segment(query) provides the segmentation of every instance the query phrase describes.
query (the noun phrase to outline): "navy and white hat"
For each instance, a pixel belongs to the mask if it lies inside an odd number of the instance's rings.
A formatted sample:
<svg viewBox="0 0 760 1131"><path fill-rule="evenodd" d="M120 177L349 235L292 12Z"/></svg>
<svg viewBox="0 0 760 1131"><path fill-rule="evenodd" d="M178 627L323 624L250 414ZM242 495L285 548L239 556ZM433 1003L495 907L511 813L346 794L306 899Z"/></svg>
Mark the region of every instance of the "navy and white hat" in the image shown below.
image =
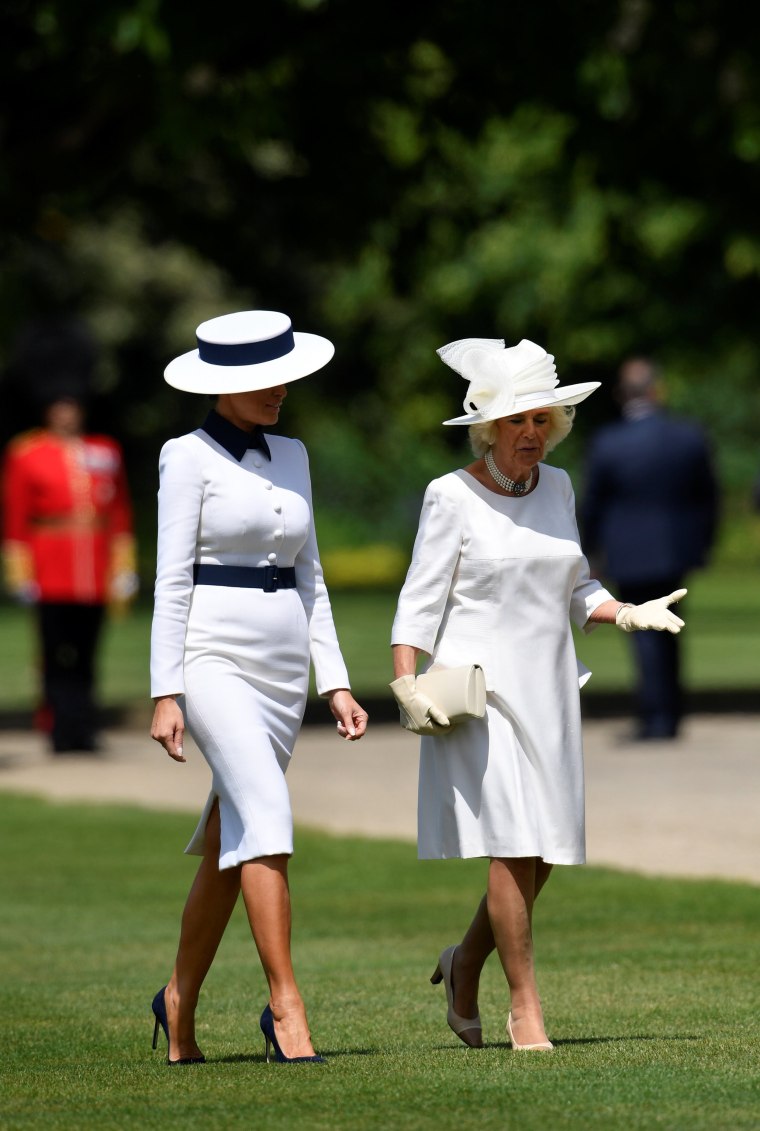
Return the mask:
<svg viewBox="0 0 760 1131"><path fill-rule="evenodd" d="M599 387L600 382L589 382L562 387L557 376L553 356L537 344L524 338L514 347L506 347L503 339L470 338L452 342L436 351L443 361L470 382L462 405L466 411L464 415L444 421L445 425L470 425L493 420L533 409L577 404Z"/></svg>
<svg viewBox="0 0 760 1131"><path fill-rule="evenodd" d="M334 354L334 345L326 338L312 334L293 331L290 318L283 313L265 310L256 310L228 314L205 321L196 328L198 348L175 358L164 370L165 381L173 387L189 392L210 394L237 393L269 388L298 380L318 370L328 363Z"/></svg>

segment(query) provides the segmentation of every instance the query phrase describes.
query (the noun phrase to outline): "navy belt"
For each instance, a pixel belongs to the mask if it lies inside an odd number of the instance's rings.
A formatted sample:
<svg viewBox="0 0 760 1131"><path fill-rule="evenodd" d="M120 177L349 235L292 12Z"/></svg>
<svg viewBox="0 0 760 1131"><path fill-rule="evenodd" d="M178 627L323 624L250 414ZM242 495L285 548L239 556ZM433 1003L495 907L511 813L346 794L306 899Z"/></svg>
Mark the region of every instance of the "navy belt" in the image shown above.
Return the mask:
<svg viewBox="0 0 760 1131"><path fill-rule="evenodd" d="M272 565L265 567L232 566L208 564L196 564L193 568L194 584L252 588L260 588L267 592L274 592L281 588L296 588L295 568Z"/></svg>

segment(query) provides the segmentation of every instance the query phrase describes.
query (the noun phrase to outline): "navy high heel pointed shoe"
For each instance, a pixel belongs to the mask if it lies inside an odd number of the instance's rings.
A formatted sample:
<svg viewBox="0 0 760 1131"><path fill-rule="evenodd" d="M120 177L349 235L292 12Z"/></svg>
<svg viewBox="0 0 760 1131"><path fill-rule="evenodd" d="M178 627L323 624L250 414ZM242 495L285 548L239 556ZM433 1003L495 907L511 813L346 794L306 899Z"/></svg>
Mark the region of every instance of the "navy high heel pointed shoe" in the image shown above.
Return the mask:
<svg viewBox="0 0 760 1131"><path fill-rule="evenodd" d="M205 1063L205 1056L181 1058L173 1061L170 1057L170 1049L168 1023L165 1000L165 992L167 987L165 985L155 996L152 1002L152 1009L155 1019L152 1047L155 1051L157 1046L159 1026L163 1029L167 1042L167 1063L171 1066Z"/></svg>
<svg viewBox="0 0 760 1131"><path fill-rule="evenodd" d="M280 1047L274 1031L274 1016L268 1003L260 1017L260 1028L265 1038L266 1058L268 1064L270 1060L270 1045L274 1050L274 1060L278 1063L325 1063L325 1059L319 1055L296 1057L286 1057Z"/></svg>

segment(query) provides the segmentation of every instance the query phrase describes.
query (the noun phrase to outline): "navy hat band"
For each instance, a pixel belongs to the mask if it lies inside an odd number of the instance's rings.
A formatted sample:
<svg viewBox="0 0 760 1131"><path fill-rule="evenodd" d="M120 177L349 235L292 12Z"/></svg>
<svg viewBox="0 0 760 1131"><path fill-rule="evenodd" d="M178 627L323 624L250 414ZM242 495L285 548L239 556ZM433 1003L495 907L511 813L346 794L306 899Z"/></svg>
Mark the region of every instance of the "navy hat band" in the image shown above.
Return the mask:
<svg viewBox="0 0 760 1131"><path fill-rule="evenodd" d="M208 342L197 337L199 359L211 365L230 366L252 365L271 361L284 356L291 352L295 346L293 331L290 327L285 332L272 338L256 342L229 344Z"/></svg>

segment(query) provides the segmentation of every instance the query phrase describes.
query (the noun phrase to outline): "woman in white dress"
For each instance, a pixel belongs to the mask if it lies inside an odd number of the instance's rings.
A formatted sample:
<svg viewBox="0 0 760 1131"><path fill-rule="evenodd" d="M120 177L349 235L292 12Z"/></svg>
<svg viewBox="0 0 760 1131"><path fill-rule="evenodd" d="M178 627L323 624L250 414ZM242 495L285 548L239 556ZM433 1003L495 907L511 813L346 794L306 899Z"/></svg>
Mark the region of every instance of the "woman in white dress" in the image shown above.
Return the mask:
<svg viewBox="0 0 760 1131"><path fill-rule="evenodd" d="M321 1060L315 1054L291 962L288 860L293 850L292 815L284 776L301 723L307 695L310 658L314 663L318 693L326 697L342 738L358 740L366 730L367 716L353 698L334 627L315 537L307 456L301 441L264 433L276 421L289 384L323 367L333 355L333 345L324 338L292 331L289 317L276 312L250 311L215 318L197 327L198 348L172 361L164 374L169 384L188 391L216 395L215 407L199 430L165 443L160 459L157 577L151 648L151 693L156 704L151 734L175 761L183 762L184 720L212 770L211 793L187 851L203 856L183 913L178 953L172 977L153 999L155 1049L160 1025L167 1037L169 1064L199 1063L204 1059L195 1039L194 1016L200 990L240 891L269 988L269 1001L260 1019L268 1059L271 1044L277 1061Z"/></svg>
<svg viewBox="0 0 760 1131"><path fill-rule="evenodd" d="M533 964L532 910L554 864L579 864L585 861L584 796L579 687L588 674L576 661L570 621L588 631L601 623L616 623L626 631L650 628L678 632L684 623L668 609L686 590L640 606L623 605L591 577L579 544L572 487L565 471L541 463L545 454L570 432L575 406L598 387L598 381L560 388L552 356L527 339L508 349L501 339L464 339L437 350L444 362L469 381L463 415L444 423L469 426L475 463L433 481L427 489L412 560L400 597L392 635L395 679L391 686L407 720L421 736L418 819L420 858L488 857L487 890L461 943L444 949L431 981L445 983L450 1028L470 1047L483 1045L477 1002L480 973L488 956L496 948L509 985L512 1006L506 1024L513 1049L549 1049ZM443 710L415 686L418 658L447 668L476 663L484 669L487 691L486 716L452 728Z"/></svg>

